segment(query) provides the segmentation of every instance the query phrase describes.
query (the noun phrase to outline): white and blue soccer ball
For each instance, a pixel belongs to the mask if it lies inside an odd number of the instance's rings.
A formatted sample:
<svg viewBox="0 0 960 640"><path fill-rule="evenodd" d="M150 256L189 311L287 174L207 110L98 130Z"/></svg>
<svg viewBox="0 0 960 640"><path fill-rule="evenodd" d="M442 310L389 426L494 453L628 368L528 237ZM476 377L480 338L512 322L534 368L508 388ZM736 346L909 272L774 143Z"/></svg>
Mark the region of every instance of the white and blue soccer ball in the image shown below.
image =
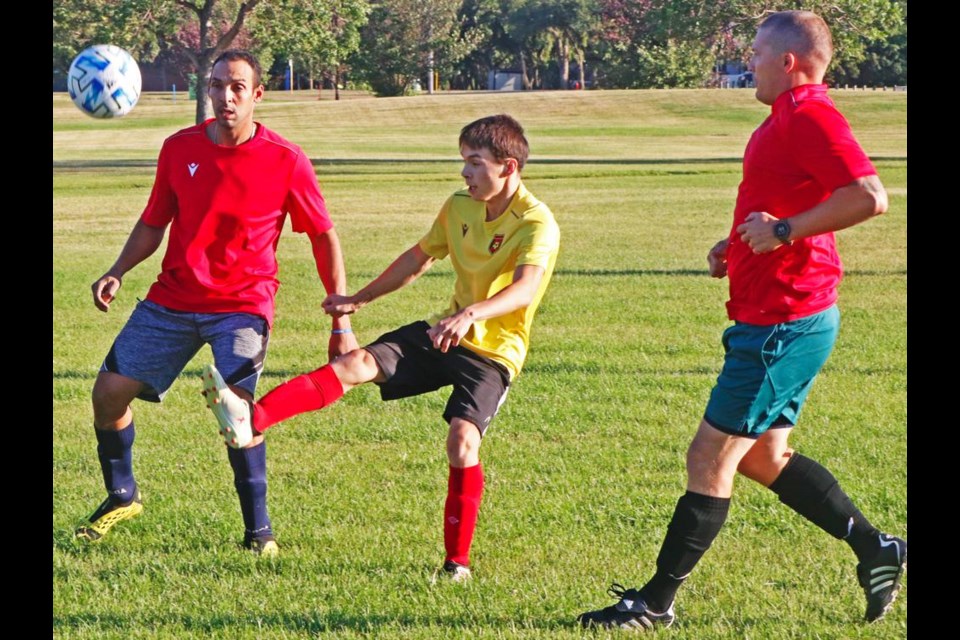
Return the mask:
<svg viewBox="0 0 960 640"><path fill-rule="evenodd" d="M115 45L93 45L84 50L72 61L67 78L68 92L75 105L88 115L98 118L107 118L120 117L130 112L138 101L141 91L141 75L137 63L127 51Z"/></svg>

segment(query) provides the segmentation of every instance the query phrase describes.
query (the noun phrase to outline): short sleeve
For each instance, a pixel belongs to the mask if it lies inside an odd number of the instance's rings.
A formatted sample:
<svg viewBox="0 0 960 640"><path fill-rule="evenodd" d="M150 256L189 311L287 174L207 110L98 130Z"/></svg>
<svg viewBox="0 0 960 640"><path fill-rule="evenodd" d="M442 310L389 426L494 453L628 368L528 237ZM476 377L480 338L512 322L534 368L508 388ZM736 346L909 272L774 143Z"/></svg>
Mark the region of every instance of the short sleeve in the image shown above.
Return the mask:
<svg viewBox="0 0 960 640"><path fill-rule="evenodd" d="M428 255L439 260L443 259L449 254L449 250L447 230L447 221L452 198L448 198L442 207L429 230L418 243L420 248Z"/></svg>
<svg viewBox="0 0 960 640"><path fill-rule="evenodd" d="M533 221L530 227L530 232L521 242L516 261L516 265L534 265L548 268L551 260L558 252L560 236L559 228L552 218Z"/></svg>
<svg viewBox="0 0 960 640"><path fill-rule="evenodd" d="M306 155L301 150L298 155L290 181L289 191L284 205L286 210L290 214L293 231L300 233L305 233L311 236L322 234L333 227L313 167Z"/></svg>
<svg viewBox="0 0 960 640"><path fill-rule="evenodd" d="M167 226L178 211L178 201L170 182L170 168L169 153L165 142L161 150L158 159L156 175L149 200L140 218L143 223L149 226L162 228Z"/></svg>
<svg viewBox="0 0 960 640"><path fill-rule="evenodd" d="M791 118L788 139L800 167L811 176L827 191L832 191L849 184L859 178L876 174L876 170L853 134L848 123L841 113L831 106L817 102L812 102L801 106Z"/></svg>

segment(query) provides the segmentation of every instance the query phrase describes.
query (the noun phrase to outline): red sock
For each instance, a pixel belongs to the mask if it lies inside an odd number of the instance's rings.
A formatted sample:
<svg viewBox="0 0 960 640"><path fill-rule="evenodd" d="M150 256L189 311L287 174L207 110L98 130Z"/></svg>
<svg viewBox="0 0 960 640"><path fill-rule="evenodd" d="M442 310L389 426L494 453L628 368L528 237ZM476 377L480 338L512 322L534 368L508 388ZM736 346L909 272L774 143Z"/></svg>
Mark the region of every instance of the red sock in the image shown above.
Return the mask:
<svg viewBox="0 0 960 640"><path fill-rule="evenodd" d="M469 554L484 486L484 477L481 463L475 466L464 468L449 467L448 494L445 504L444 515L444 540L446 552L446 559L464 565L469 565Z"/></svg>
<svg viewBox="0 0 960 640"><path fill-rule="evenodd" d="M333 370L328 364L319 369L292 379L275 388L254 404L254 430L261 433L270 427L293 416L310 411L318 410L335 402L344 394L342 385Z"/></svg>

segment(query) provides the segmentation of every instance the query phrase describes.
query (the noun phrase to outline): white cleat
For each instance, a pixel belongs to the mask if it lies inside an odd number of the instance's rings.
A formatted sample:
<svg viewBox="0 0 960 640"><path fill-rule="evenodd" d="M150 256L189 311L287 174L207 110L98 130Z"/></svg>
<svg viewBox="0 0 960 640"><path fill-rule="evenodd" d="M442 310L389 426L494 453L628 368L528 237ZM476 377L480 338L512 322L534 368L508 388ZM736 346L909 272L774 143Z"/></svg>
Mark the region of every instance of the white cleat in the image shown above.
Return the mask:
<svg viewBox="0 0 960 640"><path fill-rule="evenodd" d="M237 449L243 448L251 442L254 436L252 426L250 405L231 390L213 365L206 365L202 372L203 392L207 406L215 415L220 427L220 433L229 447Z"/></svg>

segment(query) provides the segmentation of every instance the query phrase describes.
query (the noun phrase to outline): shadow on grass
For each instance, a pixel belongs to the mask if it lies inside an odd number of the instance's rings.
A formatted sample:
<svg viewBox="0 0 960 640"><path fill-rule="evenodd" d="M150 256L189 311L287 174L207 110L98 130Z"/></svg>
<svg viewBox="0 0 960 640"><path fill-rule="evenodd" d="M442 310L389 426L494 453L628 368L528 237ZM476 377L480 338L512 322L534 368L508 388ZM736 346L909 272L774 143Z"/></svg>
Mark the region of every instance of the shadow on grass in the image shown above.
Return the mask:
<svg viewBox="0 0 960 640"><path fill-rule="evenodd" d="M226 632L239 633L245 629L270 630L315 634L340 631L375 632L425 629L436 630L438 637L458 636L469 630L478 628L556 630L573 629L578 627L574 619L568 618L518 620L501 616L466 615L462 617L425 615L419 616L358 615L336 610L319 613L282 613L259 615L252 613L242 616L213 614L207 617L186 615L145 617L141 615L135 617L89 613L54 616L53 625L54 633L96 628L101 632L135 631L147 628L160 631L167 627L171 633L180 628L190 632L213 634Z"/></svg>

